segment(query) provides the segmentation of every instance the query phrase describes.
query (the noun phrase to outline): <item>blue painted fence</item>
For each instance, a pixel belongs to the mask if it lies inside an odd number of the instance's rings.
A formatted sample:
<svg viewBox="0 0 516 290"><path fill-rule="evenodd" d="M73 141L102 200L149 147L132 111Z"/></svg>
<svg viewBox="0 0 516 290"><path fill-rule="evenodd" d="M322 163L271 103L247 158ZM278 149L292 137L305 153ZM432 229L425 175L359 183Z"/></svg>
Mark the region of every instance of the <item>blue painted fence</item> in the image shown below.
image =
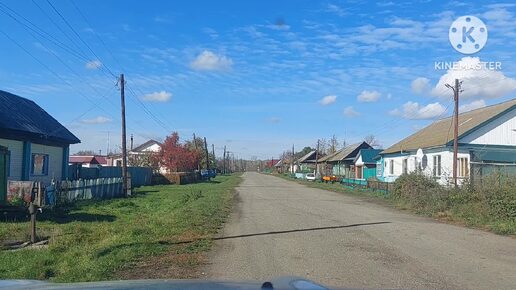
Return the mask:
<svg viewBox="0 0 516 290"><path fill-rule="evenodd" d="M95 168L89 168L74 164L68 167L69 172L68 176L69 180L89 179L108 178L122 178L122 168L114 166L107 166ZM128 172L131 177L131 185L133 188L145 185L151 185L152 181L152 168L144 167L128 167Z"/></svg>
<svg viewBox="0 0 516 290"><path fill-rule="evenodd" d="M123 197L123 189L122 178L99 178L95 179L90 179L69 181L59 181L52 185L45 187L45 205L55 206L57 204L70 203L77 200L96 199L108 199L120 197Z"/></svg>

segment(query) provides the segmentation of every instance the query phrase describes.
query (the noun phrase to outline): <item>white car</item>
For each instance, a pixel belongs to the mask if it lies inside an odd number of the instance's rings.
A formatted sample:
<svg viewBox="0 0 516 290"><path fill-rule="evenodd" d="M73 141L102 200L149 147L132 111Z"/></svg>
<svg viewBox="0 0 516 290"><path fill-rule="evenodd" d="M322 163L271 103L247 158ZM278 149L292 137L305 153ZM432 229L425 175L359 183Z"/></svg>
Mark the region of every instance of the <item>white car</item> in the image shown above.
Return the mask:
<svg viewBox="0 0 516 290"><path fill-rule="evenodd" d="M316 178L314 173L308 173L309 174L306 174L305 178L307 179L305 180L311 181L315 181Z"/></svg>

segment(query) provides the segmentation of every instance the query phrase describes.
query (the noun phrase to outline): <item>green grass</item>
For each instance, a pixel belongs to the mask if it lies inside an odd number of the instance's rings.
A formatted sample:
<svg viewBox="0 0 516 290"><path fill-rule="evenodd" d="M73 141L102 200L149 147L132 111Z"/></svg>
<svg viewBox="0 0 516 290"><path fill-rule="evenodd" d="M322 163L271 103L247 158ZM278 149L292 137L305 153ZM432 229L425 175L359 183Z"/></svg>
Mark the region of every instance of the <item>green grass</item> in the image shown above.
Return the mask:
<svg viewBox="0 0 516 290"><path fill-rule="evenodd" d="M210 182L186 185L163 185L142 187L134 190L135 194L131 198L99 201L81 201L72 206L54 211L47 211L38 217L38 234L50 238L49 248L43 249L27 249L16 251L3 250L0 254L0 279L47 279L58 282L93 281L111 279L116 279L116 273L141 260L173 251L178 254L191 253L202 253L210 249L211 243L210 239L221 227L230 210L234 189L242 179L237 175L230 176L218 176ZM15 222L2 222L0 224L0 241L26 239L29 223L25 221ZM195 240L179 247L174 241Z"/></svg>
<svg viewBox="0 0 516 290"><path fill-rule="evenodd" d="M309 187L316 188L374 199L388 205L394 206L399 209L408 210L416 214L436 218L442 221L488 230L498 234L507 235L516 235L516 219L508 217L503 218L493 214L489 204L484 200L479 200L473 197L474 193L469 193L465 190L461 192L443 197L431 197L430 195L426 201L416 203L415 200L401 197L397 197L377 191L366 190L349 188L339 183L330 184L332 183L314 182L297 179L281 174L273 174L276 176L305 185Z"/></svg>

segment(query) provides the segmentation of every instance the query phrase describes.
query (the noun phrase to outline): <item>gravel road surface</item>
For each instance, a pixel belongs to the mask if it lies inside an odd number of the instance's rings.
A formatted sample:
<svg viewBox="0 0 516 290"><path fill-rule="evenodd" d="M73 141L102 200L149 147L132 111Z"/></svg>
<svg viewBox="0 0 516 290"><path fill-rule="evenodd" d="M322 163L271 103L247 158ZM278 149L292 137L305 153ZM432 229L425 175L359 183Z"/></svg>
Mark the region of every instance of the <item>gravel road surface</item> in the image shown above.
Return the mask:
<svg viewBox="0 0 516 290"><path fill-rule="evenodd" d="M273 176L249 172L244 174L244 180L237 189L237 199L232 215L217 241L205 271L207 278L238 280L268 280L281 276L301 276L329 286L352 288L469 289L516 289L516 239L477 230L441 223L428 218L420 217L369 201L363 198L311 188Z"/></svg>

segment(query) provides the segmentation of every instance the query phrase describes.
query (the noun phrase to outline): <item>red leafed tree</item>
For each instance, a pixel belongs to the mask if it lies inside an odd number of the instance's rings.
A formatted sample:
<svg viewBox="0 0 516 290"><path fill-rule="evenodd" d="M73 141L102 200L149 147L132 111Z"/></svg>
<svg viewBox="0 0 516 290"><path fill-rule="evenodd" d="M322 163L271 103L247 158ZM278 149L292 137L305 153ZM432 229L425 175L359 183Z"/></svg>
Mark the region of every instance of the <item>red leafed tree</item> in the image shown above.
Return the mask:
<svg viewBox="0 0 516 290"><path fill-rule="evenodd" d="M180 172L191 171L197 168L198 163L200 158L200 155L198 151L188 149L188 147L184 144L180 143L179 136L177 132L173 132L170 136L167 137L161 146L160 157L160 162L162 166L163 166L172 172Z"/></svg>

